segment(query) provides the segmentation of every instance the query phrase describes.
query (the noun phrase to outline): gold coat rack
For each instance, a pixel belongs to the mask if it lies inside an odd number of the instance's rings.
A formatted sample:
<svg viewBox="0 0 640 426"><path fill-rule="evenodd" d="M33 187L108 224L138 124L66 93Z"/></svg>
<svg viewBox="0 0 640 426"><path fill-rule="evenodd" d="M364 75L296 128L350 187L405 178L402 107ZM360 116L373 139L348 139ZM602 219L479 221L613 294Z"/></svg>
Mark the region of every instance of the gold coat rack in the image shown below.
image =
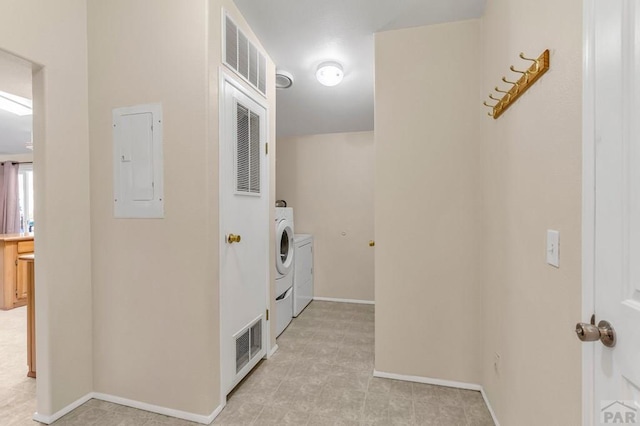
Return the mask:
<svg viewBox="0 0 640 426"><path fill-rule="evenodd" d="M494 97L492 92L488 98L498 102L494 105L490 105L485 100L484 105L493 109L488 115L496 119L539 79L549 69L550 63L550 54L548 48L536 59L526 58L522 52L519 56L522 60L534 62L526 71L520 71L511 66L510 70L515 73L521 74L521 77L516 81L509 81L506 77L502 77L502 81L513 86L507 91L503 91L496 85L495 92L500 93L499 97Z"/></svg>

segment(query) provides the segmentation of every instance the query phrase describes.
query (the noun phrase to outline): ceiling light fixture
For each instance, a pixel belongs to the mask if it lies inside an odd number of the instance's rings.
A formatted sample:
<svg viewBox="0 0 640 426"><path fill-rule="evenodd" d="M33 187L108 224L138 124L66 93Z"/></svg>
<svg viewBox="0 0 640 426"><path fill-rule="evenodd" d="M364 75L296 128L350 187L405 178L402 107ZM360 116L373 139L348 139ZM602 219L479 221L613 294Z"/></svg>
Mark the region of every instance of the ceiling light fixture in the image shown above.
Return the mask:
<svg viewBox="0 0 640 426"><path fill-rule="evenodd" d="M316 77L320 83L324 85L329 87L338 85L342 80L344 75L342 66L339 63L330 61L331 62L324 62L319 65L316 73Z"/></svg>
<svg viewBox="0 0 640 426"><path fill-rule="evenodd" d="M19 116L32 115L32 101L28 99L24 98L4 92L0 91L0 109L5 111L10 112Z"/></svg>
<svg viewBox="0 0 640 426"><path fill-rule="evenodd" d="M286 71L281 70L277 70L276 73L276 88L281 89L285 89L290 88L293 84L293 75L290 73Z"/></svg>

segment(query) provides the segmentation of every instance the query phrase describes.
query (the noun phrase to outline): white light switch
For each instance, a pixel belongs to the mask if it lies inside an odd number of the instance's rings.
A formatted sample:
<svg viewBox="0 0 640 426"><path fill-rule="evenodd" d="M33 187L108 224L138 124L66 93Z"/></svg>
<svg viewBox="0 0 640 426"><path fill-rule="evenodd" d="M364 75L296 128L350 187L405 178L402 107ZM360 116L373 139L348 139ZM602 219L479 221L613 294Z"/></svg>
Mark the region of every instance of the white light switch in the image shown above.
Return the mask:
<svg viewBox="0 0 640 426"><path fill-rule="evenodd" d="M559 267L559 231L551 230L547 230L546 256L546 262L550 265L557 267Z"/></svg>

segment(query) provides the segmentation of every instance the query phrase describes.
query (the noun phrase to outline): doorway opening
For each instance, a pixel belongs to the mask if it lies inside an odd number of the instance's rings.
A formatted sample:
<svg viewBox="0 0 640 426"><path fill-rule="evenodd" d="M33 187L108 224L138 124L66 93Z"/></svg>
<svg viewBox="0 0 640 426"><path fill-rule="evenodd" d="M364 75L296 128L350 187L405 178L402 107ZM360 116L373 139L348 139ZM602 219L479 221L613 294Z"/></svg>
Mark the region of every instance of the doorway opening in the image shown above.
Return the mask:
<svg viewBox="0 0 640 426"><path fill-rule="evenodd" d="M34 191L33 136L33 64L8 53L0 51L0 262L0 339L2 343L3 359L0 363L0 399L10 401L0 412L0 418L22 418L29 421L36 410L35 337L34 294L33 271L35 219L34 215L35 195Z"/></svg>

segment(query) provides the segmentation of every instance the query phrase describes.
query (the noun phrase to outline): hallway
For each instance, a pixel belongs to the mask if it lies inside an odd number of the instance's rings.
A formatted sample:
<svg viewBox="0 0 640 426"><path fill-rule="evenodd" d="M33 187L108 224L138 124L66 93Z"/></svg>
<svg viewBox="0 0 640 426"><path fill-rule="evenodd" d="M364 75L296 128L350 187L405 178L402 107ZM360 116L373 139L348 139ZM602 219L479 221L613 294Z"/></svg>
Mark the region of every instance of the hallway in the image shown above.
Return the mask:
<svg viewBox="0 0 640 426"><path fill-rule="evenodd" d="M374 362L374 306L314 301L289 327L278 340L279 349L270 360L262 363L231 396L225 409L214 423L224 425L395 425L488 426L494 424L479 392L455 389L372 377Z"/></svg>
<svg viewBox="0 0 640 426"><path fill-rule="evenodd" d="M219 425L391 425L489 426L494 424L479 392L376 378L372 377L374 357L374 306L315 301L294 321L278 340L279 349L270 360L263 361L230 396L226 407L213 423ZM91 400L56 422L55 426L88 425L114 426L197 425L190 422L96 400ZM27 418L34 410L30 404L22 404L23 412L10 425L32 425L37 424ZM1 409L0 414L4 417L6 411Z"/></svg>

